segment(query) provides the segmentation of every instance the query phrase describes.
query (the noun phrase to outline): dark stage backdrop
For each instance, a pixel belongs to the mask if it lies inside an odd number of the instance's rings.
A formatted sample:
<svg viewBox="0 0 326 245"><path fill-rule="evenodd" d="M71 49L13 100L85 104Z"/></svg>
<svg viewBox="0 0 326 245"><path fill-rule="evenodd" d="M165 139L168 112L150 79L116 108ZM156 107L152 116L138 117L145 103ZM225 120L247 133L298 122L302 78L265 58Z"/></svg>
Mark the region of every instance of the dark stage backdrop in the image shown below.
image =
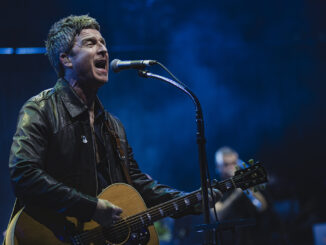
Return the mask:
<svg viewBox="0 0 326 245"><path fill-rule="evenodd" d="M311 229L313 224L326 221L324 206L326 200L324 196L326 183L325 148L326 142L325 125L326 121L325 82L326 7L324 1L287 0L252 1L232 0L211 1L167 0L81 1L17 1L1 1L0 34L0 47L43 47L49 28L55 21L70 14L88 14L100 21L103 36L106 38L111 59L156 59L163 63L181 80L192 88L202 104L206 124L207 154L211 175L214 175L214 153L221 146L227 145L236 149L244 160L255 158L264 162L270 176L269 191L274 203L275 214L281 216L284 226L286 244L305 244L313 241ZM124 123L130 143L142 170L161 182L188 191L199 187L200 181L195 133L194 106L186 96L168 85L152 80L146 80L138 77L136 71L126 71L118 74L109 73L109 83L100 90L99 95L105 107ZM0 55L0 164L1 185L0 230L5 230L14 200L9 178L8 167L9 151L19 109L26 100L40 91L53 86L56 81L56 76L44 54L30 55ZM153 67L153 71L164 74L161 70ZM295 211L290 207L295 202Z"/></svg>

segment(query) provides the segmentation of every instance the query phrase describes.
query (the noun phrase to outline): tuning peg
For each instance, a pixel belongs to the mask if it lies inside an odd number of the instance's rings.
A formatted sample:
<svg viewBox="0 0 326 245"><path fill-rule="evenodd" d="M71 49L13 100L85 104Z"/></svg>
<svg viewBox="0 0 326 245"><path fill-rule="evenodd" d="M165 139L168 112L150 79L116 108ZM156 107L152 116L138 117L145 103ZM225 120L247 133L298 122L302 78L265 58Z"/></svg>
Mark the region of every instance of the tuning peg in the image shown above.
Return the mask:
<svg viewBox="0 0 326 245"><path fill-rule="evenodd" d="M252 165L250 166L254 165L254 159L249 159L248 161L249 165Z"/></svg>

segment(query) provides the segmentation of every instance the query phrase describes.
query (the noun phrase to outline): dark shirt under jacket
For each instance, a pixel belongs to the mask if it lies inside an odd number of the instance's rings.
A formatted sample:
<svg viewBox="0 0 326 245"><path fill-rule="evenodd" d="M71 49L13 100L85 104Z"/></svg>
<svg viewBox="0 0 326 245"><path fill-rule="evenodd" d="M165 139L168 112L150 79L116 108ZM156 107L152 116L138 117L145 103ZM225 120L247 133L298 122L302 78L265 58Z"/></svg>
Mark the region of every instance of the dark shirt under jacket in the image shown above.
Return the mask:
<svg viewBox="0 0 326 245"><path fill-rule="evenodd" d="M65 80L59 79L55 87L44 91L28 100L21 109L18 121L17 130L14 136L10 154L9 167L12 184L17 197L17 201L13 213L14 215L23 206L37 206L46 207L64 215L73 216L85 221L90 220L95 210L97 201L96 197L107 184L118 182L127 182L121 167L125 163L133 185L140 193L149 207L185 194L158 183L141 172L133 156L132 151L127 141L123 126L119 120L103 110L103 108L97 99L96 104L96 118L94 124L95 131L101 158L100 165L97 165L92 132L89 119L88 109ZM126 157L121 157L113 146L104 124L105 119L109 120L121 143L121 147Z"/></svg>

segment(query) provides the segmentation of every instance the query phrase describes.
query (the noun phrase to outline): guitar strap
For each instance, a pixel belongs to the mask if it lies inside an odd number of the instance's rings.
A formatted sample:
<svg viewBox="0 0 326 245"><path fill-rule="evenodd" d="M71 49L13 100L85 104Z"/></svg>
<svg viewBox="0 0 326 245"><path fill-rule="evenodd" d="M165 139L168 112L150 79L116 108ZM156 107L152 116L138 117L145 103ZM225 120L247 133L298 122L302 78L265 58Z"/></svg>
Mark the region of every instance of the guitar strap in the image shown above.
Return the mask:
<svg viewBox="0 0 326 245"><path fill-rule="evenodd" d="M119 158L121 160L120 163L121 166L125 177L128 184L132 185L132 183L128 168L128 157L125 155L128 154L126 144L126 142L122 143L119 136L116 131L117 130L114 130L110 116L109 116L107 111L105 111L105 118L104 123L111 137L114 141L113 143L115 143L114 146L116 147Z"/></svg>

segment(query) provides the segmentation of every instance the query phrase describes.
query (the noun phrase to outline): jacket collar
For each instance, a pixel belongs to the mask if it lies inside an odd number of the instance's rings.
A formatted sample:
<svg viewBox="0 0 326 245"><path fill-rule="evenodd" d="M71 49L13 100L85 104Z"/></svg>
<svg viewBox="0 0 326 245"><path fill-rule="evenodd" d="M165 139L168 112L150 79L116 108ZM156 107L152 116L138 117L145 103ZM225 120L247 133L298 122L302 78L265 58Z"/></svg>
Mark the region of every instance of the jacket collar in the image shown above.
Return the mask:
<svg viewBox="0 0 326 245"><path fill-rule="evenodd" d="M74 118L88 110L88 107L87 107L76 93L65 79L61 78L59 78L55 86L55 90L57 91L66 107L70 115ZM95 112L96 118L100 116L104 111L104 109L101 103L98 98L99 97L96 97L95 102Z"/></svg>

